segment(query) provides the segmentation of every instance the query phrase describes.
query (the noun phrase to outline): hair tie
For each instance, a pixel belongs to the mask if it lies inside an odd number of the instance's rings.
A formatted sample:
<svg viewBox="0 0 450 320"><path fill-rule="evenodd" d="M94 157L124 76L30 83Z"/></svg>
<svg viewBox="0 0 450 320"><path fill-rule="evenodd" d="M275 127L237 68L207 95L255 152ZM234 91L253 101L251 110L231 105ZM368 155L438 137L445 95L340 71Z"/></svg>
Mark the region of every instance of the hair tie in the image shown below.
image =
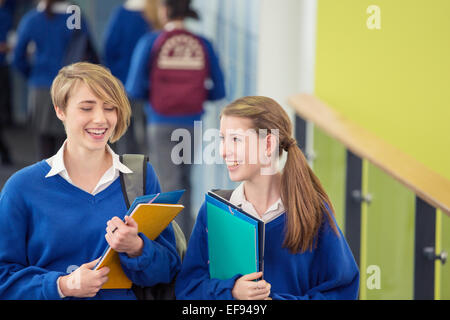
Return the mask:
<svg viewBox="0 0 450 320"><path fill-rule="evenodd" d="M295 145L297 145L297 143L296 139L292 138L290 138L287 143L284 144L283 149L284 151L288 152L291 147Z"/></svg>

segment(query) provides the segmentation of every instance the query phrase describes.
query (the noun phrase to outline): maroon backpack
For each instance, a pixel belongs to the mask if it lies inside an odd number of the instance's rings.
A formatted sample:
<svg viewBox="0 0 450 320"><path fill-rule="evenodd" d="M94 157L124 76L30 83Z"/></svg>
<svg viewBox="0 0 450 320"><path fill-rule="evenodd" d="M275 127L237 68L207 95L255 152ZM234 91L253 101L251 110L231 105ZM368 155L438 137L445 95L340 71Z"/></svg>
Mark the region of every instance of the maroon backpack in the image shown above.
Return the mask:
<svg viewBox="0 0 450 320"><path fill-rule="evenodd" d="M209 74L209 69L206 50L202 41L195 35L185 30L178 29L171 31L163 31L156 40L152 50L150 64L150 102L154 110L163 115L170 116L191 115L203 112L203 104L207 97L207 90L205 87L205 82Z"/></svg>

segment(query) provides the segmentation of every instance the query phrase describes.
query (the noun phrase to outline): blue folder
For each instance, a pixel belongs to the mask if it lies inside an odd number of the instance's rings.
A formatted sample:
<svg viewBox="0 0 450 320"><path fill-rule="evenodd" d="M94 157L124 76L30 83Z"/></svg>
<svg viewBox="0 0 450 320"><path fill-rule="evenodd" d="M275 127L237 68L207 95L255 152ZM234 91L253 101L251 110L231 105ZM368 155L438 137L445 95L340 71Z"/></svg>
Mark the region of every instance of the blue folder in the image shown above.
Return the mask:
<svg viewBox="0 0 450 320"><path fill-rule="evenodd" d="M228 279L238 274L242 275L256 272L263 271L264 249L264 230L265 226L263 221L247 213L234 205L214 192L210 191L206 195L208 247L210 279Z"/></svg>
<svg viewBox="0 0 450 320"><path fill-rule="evenodd" d="M137 205L143 203L147 203L153 200L152 203L167 204L177 204L185 191L186 190L178 190L169 192L162 193L149 195L145 195L137 197L133 202L127 212L126 215L130 215L134 210Z"/></svg>

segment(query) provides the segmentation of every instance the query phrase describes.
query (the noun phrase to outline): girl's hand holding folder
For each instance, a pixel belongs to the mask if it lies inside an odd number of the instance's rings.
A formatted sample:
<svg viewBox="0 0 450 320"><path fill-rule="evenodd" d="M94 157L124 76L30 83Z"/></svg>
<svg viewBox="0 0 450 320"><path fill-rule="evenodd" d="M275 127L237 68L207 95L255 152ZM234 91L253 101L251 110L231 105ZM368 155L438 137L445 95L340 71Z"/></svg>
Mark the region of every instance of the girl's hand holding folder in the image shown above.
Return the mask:
<svg viewBox="0 0 450 320"><path fill-rule="evenodd" d="M61 292L65 297L77 297L79 298L94 297L102 287L108 280L107 274L109 273L109 268L105 267L98 270L93 270L99 259L93 261L82 265L72 273L66 276L63 276L58 279Z"/></svg>
<svg viewBox="0 0 450 320"><path fill-rule="evenodd" d="M109 245L113 249L117 252L123 252L128 254L131 258L140 256L142 254L143 242L142 238L139 237L138 232L138 224L133 218L129 216L125 216L125 223L120 218L116 217L113 218L107 222L107 225L105 238Z"/></svg>
<svg viewBox="0 0 450 320"><path fill-rule="evenodd" d="M264 280L254 281L262 277L263 273L261 272L258 272L245 275L236 280L235 284L232 290L232 294L235 299L240 300L265 300L270 294L271 285Z"/></svg>

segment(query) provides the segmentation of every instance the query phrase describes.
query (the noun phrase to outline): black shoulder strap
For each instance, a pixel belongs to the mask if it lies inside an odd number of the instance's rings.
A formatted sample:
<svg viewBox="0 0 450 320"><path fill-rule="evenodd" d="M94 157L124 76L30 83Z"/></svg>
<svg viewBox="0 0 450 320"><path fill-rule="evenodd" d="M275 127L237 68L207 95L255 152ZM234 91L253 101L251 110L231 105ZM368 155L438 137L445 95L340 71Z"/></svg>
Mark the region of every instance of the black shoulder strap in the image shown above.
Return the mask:
<svg viewBox="0 0 450 320"><path fill-rule="evenodd" d="M146 194L145 185L147 170L148 157L143 155L131 154L126 154L121 156L120 157L120 161L132 171L132 173L126 174L120 173L120 179L123 193L128 209L136 197ZM175 277L169 284L161 283L151 287L141 287L133 283L132 289L138 300L171 300L175 299ZM177 251L182 259L186 250L186 241L182 231L173 219L172 224L174 231L176 241Z"/></svg>
<svg viewBox="0 0 450 320"><path fill-rule="evenodd" d="M125 154L120 156L120 161L133 172L125 174L121 172L120 175L120 179L123 193L128 209L135 199L135 198L146 194L145 185L146 185L145 181L147 166L148 159L145 155L133 154Z"/></svg>
<svg viewBox="0 0 450 320"><path fill-rule="evenodd" d="M211 191L213 192L228 201L229 201L234 190L228 190L216 189Z"/></svg>

